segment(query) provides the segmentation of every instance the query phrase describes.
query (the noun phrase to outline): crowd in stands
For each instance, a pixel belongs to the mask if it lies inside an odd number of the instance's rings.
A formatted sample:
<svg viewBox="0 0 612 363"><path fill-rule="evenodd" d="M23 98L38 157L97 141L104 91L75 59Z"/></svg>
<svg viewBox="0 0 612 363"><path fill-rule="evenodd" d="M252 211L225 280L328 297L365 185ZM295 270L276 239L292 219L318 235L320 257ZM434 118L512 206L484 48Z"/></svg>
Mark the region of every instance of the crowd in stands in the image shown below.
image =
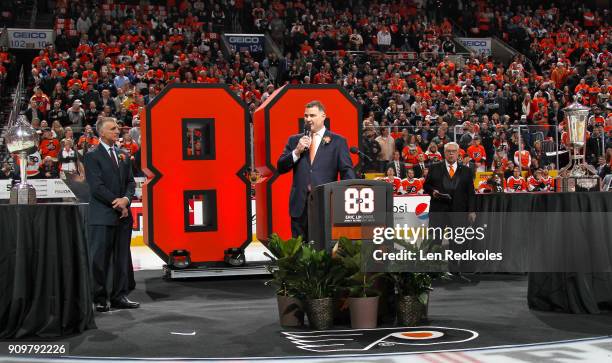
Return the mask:
<svg viewBox="0 0 612 363"><path fill-rule="evenodd" d="M419 179L431 163L441 160L445 143L456 141L461 147L461 162L477 171L492 171L491 184L501 179L501 188L493 186L486 190L548 190L548 172L558 168L556 157L546 153L569 148L563 109L578 96L578 101L592 109L586 153L588 162L599 168L602 175L611 171L612 159L606 150L612 148L611 81L609 69L611 36L607 13L556 1L546 5L532 5L510 1L499 3L476 1L464 6L462 2L382 1L243 1L219 2L180 0L141 6L100 3L92 1L57 1L56 13L57 40L34 59L29 83L31 98L26 117L48 137L56 138L63 150L62 133L74 132L72 146L80 156L96 143L96 136L86 131L100 115L116 117L125 129L122 140L139 145L138 129L138 112L169 83L226 83L253 111L283 84L336 84L342 86L363 106L363 150L373 161L364 163L364 171L387 173L396 153L406 170ZM473 33L498 35L522 52L508 65L485 55L454 56L452 14L463 14L457 22ZM224 55L220 41L220 34L237 29L237 23L244 31L267 32L283 50L284 56L231 51ZM41 152L40 161L58 156ZM415 190L413 185L400 185L397 190Z"/></svg>
<svg viewBox="0 0 612 363"><path fill-rule="evenodd" d="M27 13L27 8L32 8L32 1L22 0L3 0L0 4L0 28L7 28L14 27L16 21L19 14L23 14Z"/></svg>

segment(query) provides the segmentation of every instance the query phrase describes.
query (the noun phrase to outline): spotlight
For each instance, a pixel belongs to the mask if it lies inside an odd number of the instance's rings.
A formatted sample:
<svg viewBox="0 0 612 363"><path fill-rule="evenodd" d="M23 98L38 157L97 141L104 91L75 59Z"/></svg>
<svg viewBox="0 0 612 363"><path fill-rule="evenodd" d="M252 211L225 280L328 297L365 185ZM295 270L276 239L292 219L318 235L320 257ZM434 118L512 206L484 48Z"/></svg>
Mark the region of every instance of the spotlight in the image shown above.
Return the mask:
<svg viewBox="0 0 612 363"><path fill-rule="evenodd" d="M184 269L188 267L191 263L190 255L189 251L185 250L173 250L170 254L168 260L168 265L172 268L180 269Z"/></svg>
<svg viewBox="0 0 612 363"><path fill-rule="evenodd" d="M246 262L245 255L243 250L239 248L232 248L225 250L224 257L224 262L231 266L236 267L244 266Z"/></svg>

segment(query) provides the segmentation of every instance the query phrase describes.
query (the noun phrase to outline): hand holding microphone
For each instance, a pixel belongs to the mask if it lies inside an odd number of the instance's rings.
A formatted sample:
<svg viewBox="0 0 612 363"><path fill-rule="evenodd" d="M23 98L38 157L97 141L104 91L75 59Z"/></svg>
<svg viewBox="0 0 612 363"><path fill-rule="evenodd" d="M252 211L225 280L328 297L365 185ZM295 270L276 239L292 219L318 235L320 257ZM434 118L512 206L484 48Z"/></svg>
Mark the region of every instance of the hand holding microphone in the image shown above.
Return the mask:
<svg viewBox="0 0 612 363"><path fill-rule="evenodd" d="M311 125L307 123L305 123L304 128L304 134L300 139L296 147L295 152L296 156L300 156L304 151L309 149L312 140L311 137Z"/></svg>

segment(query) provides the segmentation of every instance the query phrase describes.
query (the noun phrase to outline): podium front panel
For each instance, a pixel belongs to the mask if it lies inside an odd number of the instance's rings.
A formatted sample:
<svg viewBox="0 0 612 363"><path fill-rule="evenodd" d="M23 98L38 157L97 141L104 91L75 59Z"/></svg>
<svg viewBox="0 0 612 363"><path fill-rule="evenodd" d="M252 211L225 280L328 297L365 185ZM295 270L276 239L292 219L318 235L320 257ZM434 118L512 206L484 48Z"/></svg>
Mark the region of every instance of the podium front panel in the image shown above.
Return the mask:
<svg viewBox="0 0 612 363"><path fill-rule="evenodd" d="M319 186L314 189L309 202L309 237L318 247L330 249L341 236L354 240L372 240L374 228L379 227L393 226L393 208L392 185L381 181L355 179L330 183Z"/></svg>

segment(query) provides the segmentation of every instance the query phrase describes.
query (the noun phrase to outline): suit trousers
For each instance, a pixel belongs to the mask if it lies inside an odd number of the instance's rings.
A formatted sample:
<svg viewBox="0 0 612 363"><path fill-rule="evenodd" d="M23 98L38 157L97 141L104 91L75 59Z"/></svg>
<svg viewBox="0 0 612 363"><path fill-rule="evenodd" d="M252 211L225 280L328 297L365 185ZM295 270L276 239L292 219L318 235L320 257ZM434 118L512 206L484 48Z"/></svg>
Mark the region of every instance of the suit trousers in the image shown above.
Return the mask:
<svg viewBox="0 0 612 363"><path fill-rule="evenodd" d="M467 212L430 212L429 217L429 227L434 228L441 228L443 232L448 227L454 229L463 227L464 228L470 225L467 219ZM458 242L452 239L447 242L449 243L448 248L455 253L460 253L465 252L468 248L470 242ZM468 262L465 262L452 260L448 262L449 272L463 272L468 265ZM442 246L443 238L433 238L431 241L433 245Z"/></svg>
<svg viewBox="0 0 612 363"><path fill-rule="evenodd" d="M104 303L108 301L115 301L126 295L135 287L130 248L132 224L130 222L132 218L124 218L117 226L99 225L88 225L88 232L91 281L93 301L97 303Z"/></svg>
<svg viewBox="0 0 612 363"><path fill-rule="evenodd" d="M308 242L308 202L307 202L303 210L302 214L298 217L291 217L291 229L293 238L297 238L298 236L302 236L304 242ZM307 199L308 200L308 196Z"/></svg>

